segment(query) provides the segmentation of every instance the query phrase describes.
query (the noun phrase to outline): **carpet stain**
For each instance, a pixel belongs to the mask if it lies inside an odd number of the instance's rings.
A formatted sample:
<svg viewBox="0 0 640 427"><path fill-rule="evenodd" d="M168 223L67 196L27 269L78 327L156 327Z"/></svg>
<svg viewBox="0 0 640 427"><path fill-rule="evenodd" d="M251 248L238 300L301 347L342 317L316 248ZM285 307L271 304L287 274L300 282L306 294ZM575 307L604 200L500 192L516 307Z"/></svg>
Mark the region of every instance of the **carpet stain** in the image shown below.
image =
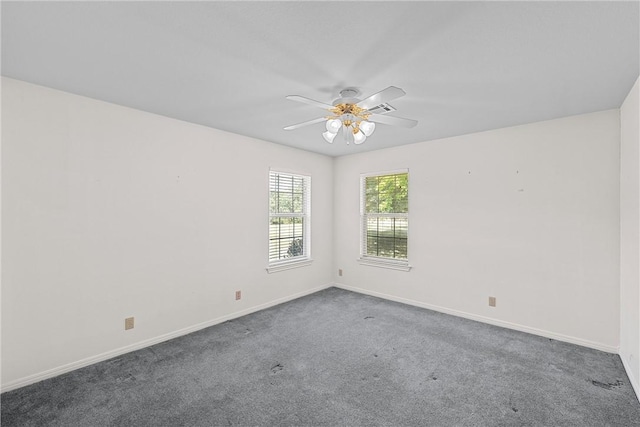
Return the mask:
<svg viewBox="0 0 640 427"><path fill-rule="evenodd" d="M377 358L378 356L378 354L374 354L373 356Z"/></svg>
<svg viewBox="0 0 640 427"><path fill-rule="evenodd" d="M66 400L65 400L61 402L59 402L56 406L58 410L60 410L64 409L70 406L70 402Z"/></svg>
<svg viewBox="0 0 640 427"><path fill-rule="evenodd" d="M618 380L617 380L613 383L605 383L595 380L590 380L592 384L592 385L600 387L607 390L611 390L613 387L617 388L621 387L624 383L622 381Z"/></svg>
<svg viewBox="0 0 640 427"><path fill-rule="evenodd" d="M125 376L123 377L119 377L115 380L119 383L122 382L127 382L136 381L136 377L129 373Z"/></svg>
<svg viewBox="0 0 640 427"><path fill-rule="evenodd" d="M518 409L514 407L511 408L514 413L517 413L518 411Z"/></svg>
<svg viewBox="0 0 640 427"><path fill-rule="evenodd" d="M436 379L437 381L437 375L436 377L435 373L431 373L429 376L430 379L435 381Z"/></svg>
<svg viewBox="0 0 640 427"><path fill-rule="evenodd" d="M270 370L272 374L276 374L283 370L284 368L285 367L281 364L279 363L275 365L274 365Z"/></svg>
<svg viewBox="0 0 640 427"><path fill-rule="evenodd" d="M372 316L367 316L363 318L365 319L364 320L372 319L376 318Z"/></svg>

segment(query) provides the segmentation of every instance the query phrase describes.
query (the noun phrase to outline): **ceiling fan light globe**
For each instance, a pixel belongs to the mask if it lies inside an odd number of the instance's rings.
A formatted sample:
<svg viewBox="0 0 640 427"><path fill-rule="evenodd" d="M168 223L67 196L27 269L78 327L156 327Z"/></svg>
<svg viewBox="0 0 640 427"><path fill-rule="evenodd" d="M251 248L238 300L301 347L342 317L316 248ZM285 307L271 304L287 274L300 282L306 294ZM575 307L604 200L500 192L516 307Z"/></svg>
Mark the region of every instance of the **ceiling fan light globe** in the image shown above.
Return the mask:
<svg viewBox="0 0 640 427"><path fill-rule="evenodd" d="M328 132L335 134L339 131L342 125L341 121L337 119L331 119L326 121L326 128Z"/></svg>
<svg viewBox="0 0 640 427"><path fill-rule="evenodd" d="M365 136L369 136L374 132L375 128L375 123L363 120L362 122L361 120L359 127L362 132L363 132Z"/></svg>
<svg viewBox="0 0 640 427"><path fill-rule="evenodd" d="M359 131L353 135L354 142L355 144L359 144L363 143L366 139L366 135L363 132Z"/></svg>
<svg viewBox="0 0 640 427"><path fill-rule="evenodd" d="M354 142L354 135L352 131L352 128L345 125L344 127L343 125L343 138L346 143L347 144L351 144L349 143Z"/></svg>
<svg viewBox="0 0 640 427"><path fill-rule="evenodd" d="M329 143L332 143L335 138L337 134L338 133L334 133L327 131L322 134L323 138Z"/></svg>

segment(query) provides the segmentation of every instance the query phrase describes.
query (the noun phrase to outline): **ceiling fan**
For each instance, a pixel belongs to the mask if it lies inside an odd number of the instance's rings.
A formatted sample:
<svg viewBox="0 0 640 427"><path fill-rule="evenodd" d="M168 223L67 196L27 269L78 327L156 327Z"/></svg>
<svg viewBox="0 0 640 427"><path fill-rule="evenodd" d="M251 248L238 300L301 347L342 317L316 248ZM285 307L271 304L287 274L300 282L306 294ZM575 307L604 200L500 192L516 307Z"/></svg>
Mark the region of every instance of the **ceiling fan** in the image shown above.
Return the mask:
<svg viewBox="0 0 640 427"><path fill-rule="evenodd" d="M383 115L397 110L387 103L406 94L402 89L391 86L362 100L358 99L358 90L354 88L343 89L340 93L340 97L333 101L332 105L317 101L298 95L291 95L286 97L287 99L319 107L328 111L331 115L284 127L285 130L291 130L321 122L326 122L326 131L322 135L327 142L332 143L338 133L342 131L343 137L347 144L351 142L359 145L374 132L376 123L398 126L409 128L416 126L417 121L409 119Z"/></svg>

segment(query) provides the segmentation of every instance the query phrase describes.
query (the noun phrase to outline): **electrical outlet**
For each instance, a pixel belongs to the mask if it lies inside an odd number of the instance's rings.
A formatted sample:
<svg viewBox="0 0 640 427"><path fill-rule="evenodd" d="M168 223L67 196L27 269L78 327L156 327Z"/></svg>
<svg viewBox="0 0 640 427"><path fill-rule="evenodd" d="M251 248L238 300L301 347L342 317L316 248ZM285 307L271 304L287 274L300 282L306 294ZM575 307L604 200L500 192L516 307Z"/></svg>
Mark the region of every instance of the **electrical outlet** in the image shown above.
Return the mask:
<svg viewBox="0 0 640 427"><path fill-rule="evenodd" d="M496 307L496 298L494 297L489 297L489 306L492 307Z"/></svg>
<svg viewBox="0 0 640 427"><path fill-rule="evenodd" d="M241 298L241 291L239 290L238 289L235 293L235 300L240 300Z"/></svg>
<svg viewBox="0 0 640 427"><path fill-rule="evenodd" d="M343 270L341 269L338 270L338 275L341 276L343 275Z"/></svg>
<svg viewBox="0 0 640 427"><path fill-rule="evenodd" d="M134 328L134 317L127 317L129 318L125 318L125 330L129 330Z"/></svg>

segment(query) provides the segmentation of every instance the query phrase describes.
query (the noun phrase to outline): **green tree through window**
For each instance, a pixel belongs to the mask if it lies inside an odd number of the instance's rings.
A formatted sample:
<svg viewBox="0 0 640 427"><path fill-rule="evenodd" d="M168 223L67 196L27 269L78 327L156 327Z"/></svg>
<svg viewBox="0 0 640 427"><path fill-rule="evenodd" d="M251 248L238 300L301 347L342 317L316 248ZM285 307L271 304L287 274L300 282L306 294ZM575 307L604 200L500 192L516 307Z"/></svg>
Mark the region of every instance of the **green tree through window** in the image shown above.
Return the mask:
<svg viewBox="0 0 640 427"><path fill-rule="evenodd" d="M270 264L289 260L294 258L309 257L309 205L310 177L306 176L270 171L269 186L269 260Z"/></svg>
<svg viewBox="0 0 640 427"><path fill-rule="evenodd" d="M362 223L363 231L363 240L362 255L367 256L406 260L408 255L407 247L408 233L408 173L389 174L363 177Z"/></svg>

